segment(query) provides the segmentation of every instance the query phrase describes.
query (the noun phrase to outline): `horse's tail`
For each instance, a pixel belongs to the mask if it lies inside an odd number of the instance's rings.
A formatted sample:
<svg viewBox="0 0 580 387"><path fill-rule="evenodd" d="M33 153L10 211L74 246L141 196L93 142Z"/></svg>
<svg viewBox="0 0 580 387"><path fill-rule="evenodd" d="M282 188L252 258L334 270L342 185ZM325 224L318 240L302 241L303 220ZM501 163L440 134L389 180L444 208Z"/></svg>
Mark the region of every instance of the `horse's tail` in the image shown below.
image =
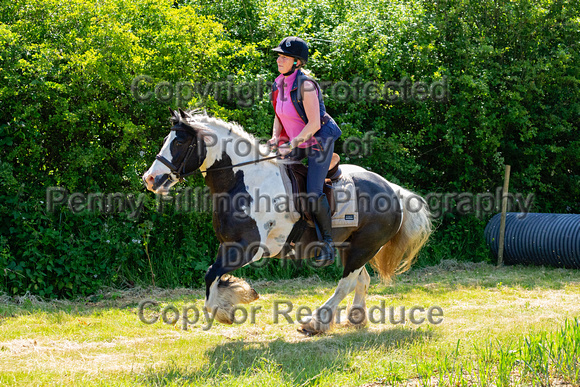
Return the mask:
<svg viewBox="0 0 580 387"><path fill-rule="evenodd" d="M408 270L416 258L420 250L426 243L432 231L431 215L427 204L423 198L412 192L391 183L394 189L398 193L402 203L403 217L401 226L399 230L377 253L370 262L372 266L379 274L384 281L388 281L395 274L399 274Z"/></svg>

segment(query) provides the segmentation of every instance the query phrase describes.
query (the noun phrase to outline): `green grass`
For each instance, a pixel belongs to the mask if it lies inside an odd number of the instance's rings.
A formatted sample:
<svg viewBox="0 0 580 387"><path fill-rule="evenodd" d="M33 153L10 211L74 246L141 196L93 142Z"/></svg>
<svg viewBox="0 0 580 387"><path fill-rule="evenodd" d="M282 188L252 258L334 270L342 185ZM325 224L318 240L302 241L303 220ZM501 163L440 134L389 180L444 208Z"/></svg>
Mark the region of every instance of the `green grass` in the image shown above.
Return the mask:
<svg viewBox="0 0 580 387"><path fill-rule="evenodd" d="M303 305L315 309L333 293L336 283L315 278L253 283L261 298L250 306L262 307L255 312L255 325L248 322L228 326L216 323L206 331L204 319L182 331L181 320L174 326L159 322L149 325L140 322L137 313L139 301L152 298L159 302L157 313L170 304L181 310L187 305L203 306L203 289L156 289L104 290L99 294L82 300L45 302L34 297L0 298L0 385L61 385L248 386L369 386L392 385L433 386L565 386L580 385L580 271L527 267L506 267L498 269L490 265L444 261L439 266L417 269L396 278L395 282L387 285L373 278L366 306L384 305L398 311L402 308L439 306L445 311L442 324L400 325L370 323L365 329L337 326L327 334L309 338L298 333L295 326L281 318L279 324L273 324L273 305L276 300L293 302L294 308L290 315L295 320L296 306Z"/></svg>

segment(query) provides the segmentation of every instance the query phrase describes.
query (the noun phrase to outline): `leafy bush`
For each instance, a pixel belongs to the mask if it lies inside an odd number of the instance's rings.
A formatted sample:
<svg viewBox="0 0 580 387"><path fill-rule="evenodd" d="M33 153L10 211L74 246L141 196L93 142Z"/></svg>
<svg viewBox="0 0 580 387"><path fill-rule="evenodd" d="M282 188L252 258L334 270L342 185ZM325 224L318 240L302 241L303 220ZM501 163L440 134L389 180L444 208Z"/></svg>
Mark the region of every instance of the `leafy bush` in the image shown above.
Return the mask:
<svg viewBox="0 0 580 387"><path fill-rule="evenodd" d="M445 82L448 86L447 100L443 103L429 99L389 102L350 97L341 98L327 89L325 100L327 108L343 129L345 136L362 136L371 130L375 133L372 155L348 160L377 172L394 182L408 186L424 194L432 192L449 192L492 193L502 185L504 164L512 165L510 191L535 195L533 212L580 212L580 141L577 134L580 119L578 41L580 37L580 4L570 1L535 1L503 2L464 0L426 1L412 0L396 1L302 1L289 8L283 1L272 0L263 6L257 6L260 20L252 33L265 55L265 60L274 61L268 52L285 35L303 36L311 46L311 58L308 65L320 81L349 84L371 82L384 85L391 81ZM434 249L444 251L452 239L466 237L466 243L478 247L459 251L459 260L488 259L483 242L483 222L473 215L438 218L439 226L430 243ZM206 10L225 24L235 37L245 33L247 24L233 23L235 8L227 6L228 1L219 1ZM468 226L469 232L456 232L455 221Z"/></svg>
<svg viewBox="0 0 580 387"><path fill-rule="evenodd" d="M11 293L33 292L46 296L70 296L89 293L103 285L148 281L151 274L146 260L143 238L143 223L151 224L150 235L156 235L165 217L155 218L155 206L150 204L148 213L141 219L129 219L126 214L94 212L81 215L74 214L64 205L56 206L55 211L47 211L47 189L54 186L65 187L69 192L138 194L144 190L140 177L158 150L161 140L167 131L167 102L156 99L136 101L131 88L136 75L147 74L153 83L226 77L229 63L246 51L225 37L221 25L195 13L192 8L174 9L166 2L144 0L129 3L111 0L96 4L82 0L63 3L51 0L34 2L21 0L0 5L0 66L2 73L0 96L3 108L0 114L0 178L4 188L0 198L3 282L2 287ZM198 225L198 215L188 218L184 226ZM180 282L158 281L158 284L174 285L187 280L180 277ZM211 227L206 221L204 233L209 233ZM207 254L207 250L193 251L189 253ZM160 239L160 249L169 237Z"/></svg>

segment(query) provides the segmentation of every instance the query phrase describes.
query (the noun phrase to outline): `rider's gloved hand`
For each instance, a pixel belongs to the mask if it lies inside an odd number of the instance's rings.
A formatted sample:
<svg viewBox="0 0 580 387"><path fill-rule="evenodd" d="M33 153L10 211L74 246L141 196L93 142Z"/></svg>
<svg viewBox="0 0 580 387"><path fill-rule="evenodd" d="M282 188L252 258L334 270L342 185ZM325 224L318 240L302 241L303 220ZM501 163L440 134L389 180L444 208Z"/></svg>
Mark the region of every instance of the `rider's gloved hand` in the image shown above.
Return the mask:
<svg viewBox="0 0 580 387"><path fill-rule="evenodd" d="M272 137L271 139L267 141L267 144L270 148L277 147L279 140L277 137Z"/></svg>
<svg viewBox="0 0 580 387"><path fill-rule="evenodd" d="M288 141L290 142L285 143L278 147L278 152L282 157L282 158L292 152L293 147L292 142Z"/></svg>

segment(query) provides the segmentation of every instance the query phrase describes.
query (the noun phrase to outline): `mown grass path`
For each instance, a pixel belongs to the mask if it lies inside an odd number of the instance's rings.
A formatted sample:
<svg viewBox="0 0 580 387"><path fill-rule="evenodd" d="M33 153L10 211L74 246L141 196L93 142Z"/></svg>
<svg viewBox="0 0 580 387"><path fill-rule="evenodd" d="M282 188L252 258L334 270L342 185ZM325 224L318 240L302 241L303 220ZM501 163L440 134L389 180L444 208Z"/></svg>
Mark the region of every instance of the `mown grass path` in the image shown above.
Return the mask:
<svg viewBox="0 0 580 387"><path fill-rule="evenodd" d="M4 298L0 305L0 385L168 385L287 386L470 385L572 385L580 383L580 328L574 319L580 317L580 271L527 267L506 267L498 269L488 264L459 264L453 261L445 261L438 266L413 270L396 278L393 284L386 285L373 277L367 301L367 307L386 305L386 323L370 323L363 330L338 325L329 334L305 338L282 316L274 323L274 304L279 301L281 310L293 305L290 317L295 321L297 306L315 308L331 295L336 284L312 278L287 281L266 281L253 283L261 298L244 309L250 314L253 305L255 320L227 326L215 323L208 330L204 317L183 331L181 319L174 326L162 323L144 324L137 316L139 301L153 299L159 301L158 312L168 305L174 305L181 313L184 306L196 306L200 311L203 304L203 289L134 289L122 291L109 289L86 300L42 302L32 297ZM412 324L408 317L409 307L440 306L444 314L441 324ZM405 324L390 324L388 316L390 306L396 312L394 318L399 321L402 306L407 316ZM154 312L150 307L145 314L146 319L153 316Z"/></svg>

